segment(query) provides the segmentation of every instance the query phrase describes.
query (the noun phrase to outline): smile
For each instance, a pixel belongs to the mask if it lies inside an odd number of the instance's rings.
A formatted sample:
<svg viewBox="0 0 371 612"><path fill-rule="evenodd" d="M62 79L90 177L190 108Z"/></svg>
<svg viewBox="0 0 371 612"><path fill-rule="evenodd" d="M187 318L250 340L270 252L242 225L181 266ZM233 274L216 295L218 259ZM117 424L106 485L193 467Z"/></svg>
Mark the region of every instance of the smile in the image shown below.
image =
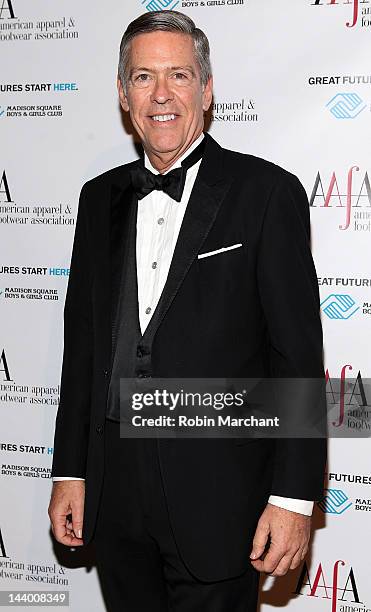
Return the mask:
<svg viewBox="0 0 371 612"><path fill-rule="evenodd" d="M151 117L153 119L151 120L162 122L175 120L176 119L176 115L174 114L169 114L165 115L155 115Z"/></svg>

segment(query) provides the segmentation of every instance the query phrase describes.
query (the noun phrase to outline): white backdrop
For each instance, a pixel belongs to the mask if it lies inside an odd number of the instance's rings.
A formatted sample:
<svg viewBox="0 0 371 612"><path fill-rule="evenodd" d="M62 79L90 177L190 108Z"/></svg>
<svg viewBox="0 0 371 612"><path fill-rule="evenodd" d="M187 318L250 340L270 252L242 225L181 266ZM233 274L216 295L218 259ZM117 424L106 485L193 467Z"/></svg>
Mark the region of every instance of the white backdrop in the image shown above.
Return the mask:
<svg viewBox="0 0 371 612"><path fill-rule="evenodd" d="M123 126L115 85L119 42L128 23L145 10L172 8L188 13L207 34L211 44L215 89L211 134L225 147L266 157L300 176L311 202L312 246L320 285L325 343L325 364L330 378L358 378L359 385L370 376L371 284L370 253L371 219L370 155L371 83L371 0L233 0L193 1L145 0L53 3L46 0L0 0L0 397L1 417L0 590L68 590L72 612L104 610L96 573L88 552L61 550L51 539L47 510L51 486L50 474L55 414L57 409L62 351L62 316L79 191L86 179L136 157L132 139ZM314 509L315 531L311 553L302 567L279 580L261 578L261 611L277 606L299 611L357 612L371 609L370 563L371 481L369 440L331 440L326 497ZM361 417L356 424L365 433L371 421ZM370 417L370 400L364 400L363 417ZM349 422L341 425L346 436ZM338 394L331 399L338 405Z"/></svg>

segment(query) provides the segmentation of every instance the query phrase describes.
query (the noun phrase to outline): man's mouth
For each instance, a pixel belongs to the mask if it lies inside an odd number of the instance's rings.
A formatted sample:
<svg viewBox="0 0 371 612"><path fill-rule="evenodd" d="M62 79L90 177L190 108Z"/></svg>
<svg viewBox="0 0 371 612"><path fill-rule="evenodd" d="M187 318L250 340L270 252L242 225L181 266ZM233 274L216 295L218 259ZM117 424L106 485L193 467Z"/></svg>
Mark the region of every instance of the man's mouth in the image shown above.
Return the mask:
<svg viewBox="0 0 371 612"><path fill-rule="evenodd" d="M177 115L173 114L159 114L151 116L151 119L154 121L163 122L172 121L176 119Z"/></svg>

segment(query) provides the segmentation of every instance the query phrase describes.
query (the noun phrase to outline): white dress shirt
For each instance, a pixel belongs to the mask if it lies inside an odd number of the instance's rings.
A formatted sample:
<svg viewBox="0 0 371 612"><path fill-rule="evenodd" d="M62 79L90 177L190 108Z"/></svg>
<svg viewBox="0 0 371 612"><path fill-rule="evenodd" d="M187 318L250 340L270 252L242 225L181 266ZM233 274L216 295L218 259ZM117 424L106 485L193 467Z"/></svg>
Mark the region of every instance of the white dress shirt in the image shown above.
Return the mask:
<svg viewBox="0 0 371 612"><path fill-rule="evenodd" d="M164 192L155 190L138 201L137 222L137 235L136 250L139 316L140 327L143 334L151 318L163 290L169 270L183 218L201 161L201 159L188 169L181 201L177 202ZM296 512L311 516L314 502L305 500L271 495L267 501L272 504ZM205 135L201 134L167 172L181 166L181 162L202 140ZM156 175L158 171L153 167L145 153L144 165ZM66 480L85 480L80 478L68 477L53 477L53 481Z"/></svg>

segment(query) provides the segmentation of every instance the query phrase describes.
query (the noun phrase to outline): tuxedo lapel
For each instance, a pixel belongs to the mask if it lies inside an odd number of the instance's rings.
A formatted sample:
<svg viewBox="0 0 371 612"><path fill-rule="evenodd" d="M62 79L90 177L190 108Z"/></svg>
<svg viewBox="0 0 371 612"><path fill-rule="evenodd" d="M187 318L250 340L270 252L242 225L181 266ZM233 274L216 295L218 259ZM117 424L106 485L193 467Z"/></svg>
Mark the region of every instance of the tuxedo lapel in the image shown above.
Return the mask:
<svg viewBox="0 0 371 612"><path fill-rule="evenodd" d="M116 346L118 327L118 311L121 282L124 282L124 275L129 266L129 259L133 257L135 262L135 247L136 227L137 205L137 198L132 189L130 179L128 174L124 186L113 185L111 191L110 226L110 281L111 293L110 297L111 307L111 311L112 349L111 358L113 358Z"/></svg>
<svg viewBox="0 0 371 612"><path fill-rule="evenodd" d="M190 197L182 223L166 282L158 304L144 333L143 339L152 338L176 295L192 263L196 257L214 222L221 204L231 184L231 180L224 176L222 160L223 150L210 135L205 134L206 142L205 150Z"/></svg>

